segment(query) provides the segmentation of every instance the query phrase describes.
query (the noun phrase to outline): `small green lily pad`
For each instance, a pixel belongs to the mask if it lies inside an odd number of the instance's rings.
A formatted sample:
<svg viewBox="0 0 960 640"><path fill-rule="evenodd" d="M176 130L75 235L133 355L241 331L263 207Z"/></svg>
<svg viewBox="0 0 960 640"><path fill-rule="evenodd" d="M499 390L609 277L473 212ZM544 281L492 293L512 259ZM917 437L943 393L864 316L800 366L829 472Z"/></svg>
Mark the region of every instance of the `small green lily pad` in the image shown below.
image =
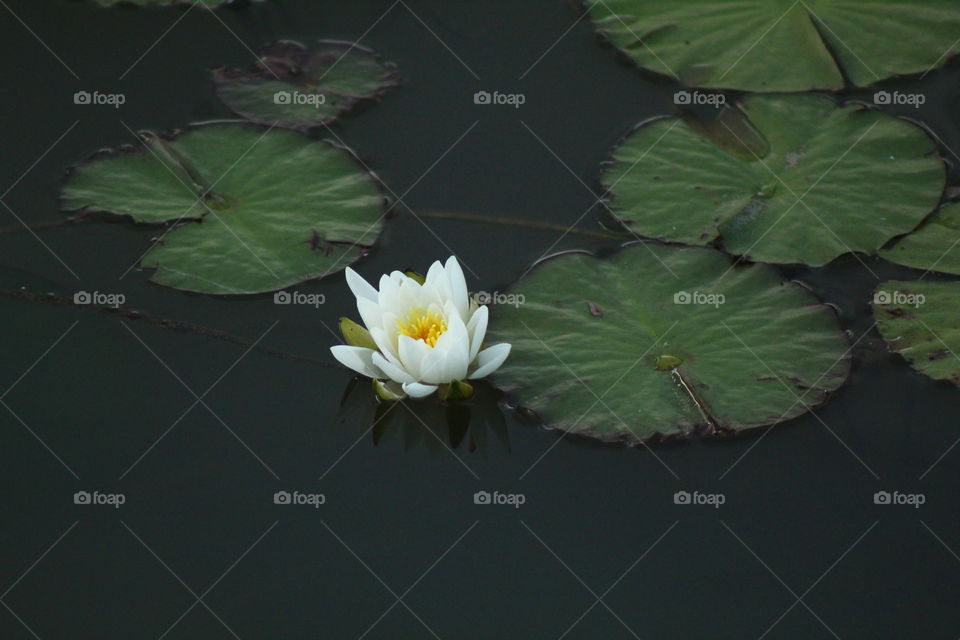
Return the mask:
<svg viewBox="0 0 960 640"><path fill-rule="evenodd" d="M883 258L895 263L919 269L934 271L956 275L960 275L960 203L954 203L946 206L933 214L915 231L898 240L893 246L880 252Z"/></svg>
<svg viewBox="0 0 960 640"><path fill-rule="evenodd" d="M300 130L305 130L329 123L348 111L360 101L375 98L398 83L394 65L381 62L371 50L346 42L322 41L308 48L296 42L281 41L264 46L255 65L250 70L218 69L213 71L215 86L220 99L235 113L255 122Z"/></svg>
<svg viewBox="0 0 960 640"><path fill-rule="evenodd" d="M849 372L848 341L832 309L820 303L802 286L782 281L776 270L766 265L733 265L729 257L714 249L630 244L606 260L581 252L561 254L541 262L509 289L524 296L523 305L500 305L492 314L487 340L512 343L511 356L492 378L520 406L535 412L548 426L606 441L642 442L655 437L683 437L697 430L715 433L752 428L788 420L821 403L844 382ZM604 312L600 317L590 313L587 297Z"/></svg>
<svg viewBox="0 0 960 640"><path fill-rule="evenodd" d="M960 287L960 282L912 281L888 281L880 284L874 292L873 308L878 328L891 350L901 355L918 371L936 380L946 380L960 387Z"/></svg>
<svg viewBox="0 0 960 640"><path fill-rule="evenodd" d="M140 262L142 267L155 269L152 281L179 289L210 294L247 294L271 291L338 272L361 257L379 235L384 201L375 178L360 167L350 152L325 141L317 142L295 132L238 123L202 125L168 137L142 133L143 146L99 154L88 162L73 169L62 193L62 208L84 214L111 214L142 223L172 225Z"/></svg>
<svg viewBox="0 0 960 640"><path fill-rule="evenodd" d="M748 91L805 91L811 89L842 89L845 75L857 86L865 86L894 75L927 72L957 52L956 41L960 28L960 5L954 0L893 0L882 2L867 0L767 0L748 2L726 2L714 0L685 0L681 2L660 2L648 0L585 0L590 17L604 36L640 66L679 79L684 85L736 89Z"/></svg>
<svg viewBox="0 0 960 640"><path fill-rule="evenodd" d="M803 263L818 267L849 251L873 254L891 238L910 231L938 204L946 176L945 167L932 142L919 127L876 111L850 105L838 106L828 98L812 95L748 96L741 105L747 120L736 128L726 123L738 120L728 115L718 123L674 118L651 121L632 132L614 152L613 160L600 178L612 195L611 211L632 231L642 236L695 245L721 244L728 252L754 260L775 263Z"/></svg>

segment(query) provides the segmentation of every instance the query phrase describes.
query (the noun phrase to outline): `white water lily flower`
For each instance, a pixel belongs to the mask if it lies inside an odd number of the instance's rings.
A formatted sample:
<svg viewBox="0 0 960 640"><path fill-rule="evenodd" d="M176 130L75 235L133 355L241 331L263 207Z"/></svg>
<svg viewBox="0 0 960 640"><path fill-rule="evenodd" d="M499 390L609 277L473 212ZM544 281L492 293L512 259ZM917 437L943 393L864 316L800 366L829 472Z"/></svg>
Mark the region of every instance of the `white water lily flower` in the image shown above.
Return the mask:
<svg viewBox="0 0 960 640"><path fill-rule="evenodd" d="M365 376L384 381L389 392L398 396L424 397L436 391L440 385L462 380L483 378L499 368L509 354L511 345L504 343L481 349L488 324L488 307L476 305L469 297L463 272L455 257L451 256L444 265L437 261L432 264L423 283L399 271L381 277L378 291L350 268L346 268L346 279L357 300L358 310L376 348L342 345L332 347L331 352L339 362Z"/></svg>

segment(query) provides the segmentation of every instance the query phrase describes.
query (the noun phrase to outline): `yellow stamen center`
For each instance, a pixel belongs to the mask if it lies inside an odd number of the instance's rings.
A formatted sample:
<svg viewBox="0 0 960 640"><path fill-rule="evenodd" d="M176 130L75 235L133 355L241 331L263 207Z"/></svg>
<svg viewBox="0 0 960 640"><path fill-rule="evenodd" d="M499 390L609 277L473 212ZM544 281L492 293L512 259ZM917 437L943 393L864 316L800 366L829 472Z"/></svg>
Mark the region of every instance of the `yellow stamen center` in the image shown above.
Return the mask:
<svg viewBox="0 0 960 640"><path fill-rule="evenodd" d="M419 308L410 311L406 319L396 321L399 333L417 340L422 340L431 347L435 346L438 339L447 329L444 319L440 313Z"/></svg>

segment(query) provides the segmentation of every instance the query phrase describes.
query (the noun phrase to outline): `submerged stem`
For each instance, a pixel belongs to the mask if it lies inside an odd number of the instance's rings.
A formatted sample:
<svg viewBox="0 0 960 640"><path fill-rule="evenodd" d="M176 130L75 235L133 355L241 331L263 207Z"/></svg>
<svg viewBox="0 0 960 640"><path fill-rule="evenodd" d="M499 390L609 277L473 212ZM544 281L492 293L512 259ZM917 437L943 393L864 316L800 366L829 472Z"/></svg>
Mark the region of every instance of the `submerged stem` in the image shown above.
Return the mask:
<svg viewBox="0 0 960 640"><path fill-rule="evenodd" d="M86 221L86 218L78 217L67 217L59 219L44 221L29 225L25 224L21 224L4 227L0 227L0 235L21 232L30 232L43 229L67 226L80 223Z"/></svg>
<svg viewBox="0 0 960 640"><path fill-rule="evenodd" d="M610 232L576 228L547 222L527 220L496 216L489 216L460 212L437 212L429 211L416 213L415 216L438 219L459 220L465 221L521 227L541 230L558 231L564 233L573 233L597 238L624 240L624 235Z"/></svg>
<svg viewBox="0 0 960 640"><path fill-rule="evenodd" d="M707 427L709 435L718 435L723 433L727 430L719 428L707 410L705 404L692 387L684 378L677 368L673 368L672 373L690 397L693 403L697 408L703 419Z"/></svg>
<svg viewBox="0 0 960 640"><path fill-rule="evenodd" d="M624 240L626 235L607 231L584 229L546 222L497 216L489 216L460 212L443 212L430 211L414 214L419 217L452 220L518 227L548 231L555 231L605 239ZM53 220L44 221L28 225L14 225L0 228L0 235L23 232L28 232L83 223L95 219L87 216L74 216Z"/></svg>
<svg viewBox="0 0 960 640"><path fill-rule="evenodd" d="M332 363L253 343L242 338L215 329L192 323L155 316L144 312L109 306L89 304L77 305L70 299L52 294L32 292L21 290L0 289L0 297L37 302L59 306L70 306L80 311L100 313L125 319L140 321L165 329L208 337L255 349L268 355L288 360L307 362L331 368L336 368Z"/></svg>

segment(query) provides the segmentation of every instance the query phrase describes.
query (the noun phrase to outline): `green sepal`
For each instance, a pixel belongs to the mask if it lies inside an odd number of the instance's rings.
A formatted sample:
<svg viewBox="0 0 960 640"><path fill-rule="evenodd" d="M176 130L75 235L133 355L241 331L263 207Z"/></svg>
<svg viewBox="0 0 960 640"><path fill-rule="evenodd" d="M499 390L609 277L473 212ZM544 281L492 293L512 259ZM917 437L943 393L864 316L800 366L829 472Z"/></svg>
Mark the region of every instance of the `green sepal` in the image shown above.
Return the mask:
<svg viewBox="0 0 960 640"><path fill-rule="evenodd" d="M405 275L410 278L422 285L425 283L425 276L422 275L414 271L410 270L405 270Z"/></svg>
<svg viewBox="0 0 960 640"><path fill-rule="evenodd" d="M339 321L339 326L341 334L346 344L353 346L368 348L376 350L378 348L367 329L361 325L345 317L341 317Z"/></svg>
<svg viewBox="0 0 960 640"><path fill-rule="evenodd" d="M393 402L404 399L407 396L401 392L403 391L398 392L390 389L390 384L377 379L373 379L372 382L373 389L376 396L379 400L386 402Z"/></svg>
<svg viewBox="0 0 960 640"><path fill-rule="evenodd" d="M448 385L443 385L440 389L440 397L445 402L456 402L470 399L474 394L474 388L469 384L459 380L452 380Z"/></svg>

